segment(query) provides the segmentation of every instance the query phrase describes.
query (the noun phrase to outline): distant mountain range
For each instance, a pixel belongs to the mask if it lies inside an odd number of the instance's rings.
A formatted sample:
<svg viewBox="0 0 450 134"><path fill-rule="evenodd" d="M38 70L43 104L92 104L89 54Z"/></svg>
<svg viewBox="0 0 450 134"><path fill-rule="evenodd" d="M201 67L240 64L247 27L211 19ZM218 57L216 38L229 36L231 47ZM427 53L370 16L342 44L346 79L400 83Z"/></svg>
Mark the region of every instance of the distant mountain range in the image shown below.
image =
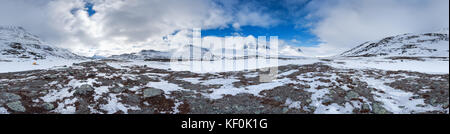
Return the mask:
<svg viewBox="0 0 450 134"><path fill-rule="evenodd" d="M449 58L449 29L447 28L436 32L417 34L405 34L383 38L383 39L375 41L369 41L339 55L345 57L445 57ZM87 59L87 57L77 55L65 49L54 47L43 41L38 37L28 32L23 27L7 26L0 26L0 61L35 60L40 60L52 58L73 59ZM170 59L183 59L208 60L231 59L253 58L257 56L254 51L251 55L248 50L245 52L237 54L233 49L226 50L226 53L222 53L222 50L210 50L206 48L201 48L191 45L187 45L183 47L165 52L153 50L143 50L137 53L131 53L118 55L114 55L109 57L98 56L98 55L91 57L91 59L102 59L107 58L114 59L135 60L158 61L170 61ZM289 54L297 55L303 51L297 47L286 46L280 49L279 57L294 58L299 56L290 56ZM199 50L199 54L190 54L194 49Z"/></svg>

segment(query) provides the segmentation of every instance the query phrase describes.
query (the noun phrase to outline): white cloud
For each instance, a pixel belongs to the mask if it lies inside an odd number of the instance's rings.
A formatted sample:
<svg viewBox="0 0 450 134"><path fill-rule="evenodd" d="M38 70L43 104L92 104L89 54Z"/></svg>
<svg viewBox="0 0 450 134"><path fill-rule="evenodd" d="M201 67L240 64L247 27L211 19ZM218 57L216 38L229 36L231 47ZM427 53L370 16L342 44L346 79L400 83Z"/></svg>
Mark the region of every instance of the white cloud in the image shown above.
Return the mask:
<svg viewBox="0 0 450 134"><path fill-rule="evenodd" d="M390 36L406 33L415 33L435 31L441 28L449 26L449 0L384 0L339 0L337 1L314 1L310 3L308 7L312 11L308 17L320 20L312 26L312 32L320 38L323 43L316 47L303 47L305 53L310 53L307 55L320 56L337 54L367 41L374 40Z"/></svg>
<svg viewBox="0 0 450 134"><path fill-rule="evenodd" d="M23 26L31 32L39 35L46 40L60 47L67 48L79 54L84 55L91 56L95 54L104 55L127 53L131 51L137 51L141 49L165 49L167 42L163 40L163 36L178 32L173 38L184 38L182 32L196 27L200 27L204 29L225 28L233 24L236 28L247 25L268 27L269 26L275 24L276 20L269 21L270 17L255 8L248 6L240 6L236 8L231 8L225 7L216 1L209 0L114 0L16 0L12 1L1 1L0 8L0 25L16 25ZM87 1L93 3L96 14L90 17L84 6ZM235 7L240 4L238 3L229 3ZM250 15L249 18L243 15Z"/></svg>

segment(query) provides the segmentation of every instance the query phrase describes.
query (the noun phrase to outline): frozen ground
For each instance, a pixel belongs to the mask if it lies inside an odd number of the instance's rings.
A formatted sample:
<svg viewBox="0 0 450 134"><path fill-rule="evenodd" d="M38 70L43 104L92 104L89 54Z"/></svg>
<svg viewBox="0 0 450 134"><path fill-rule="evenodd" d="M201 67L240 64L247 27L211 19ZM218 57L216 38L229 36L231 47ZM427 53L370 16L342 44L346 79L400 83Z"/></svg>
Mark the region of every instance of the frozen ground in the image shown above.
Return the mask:
<svg viewBox="0 0 450 134"><path fill-rule="evenodd" d="M37 60L28 60L8 61L1 61L1 58L0 61L0 73L17 72L33 70L59 68L57 67L69 66L75 63L85 62L89 60L70 60L59 58L51 58L49 59L41 60L35 61ZM36 62L36 65L33 65L34 62Z"/></svg>
<svg viewBox="0 0 450 134"><path fill-rule="evenodd" d="M367 57L335 57L333 58L329 58L331 61L327 63L327 64L337 68L341 68L364 69L376 69L385 70L400 71L400 70L426 73L441 74L449 74L449 63L448 58L439 58L441 59L433 58L428 58L406 59L400 59L394 60L385 58Z"/></svg>
<svg viewBox="0 0 450 134"><path fill-rule="evenodd" d="M31 70L23 72L0 73L0 114L30 113L95 114L154 114L167 113L174 114L225 113L238 114L242 113L253 114L361 114L365 113L378 114L409 114L428 113L449 114L449 103L448 59L394 59L336 58L322 59L306 58L294 60L280 60L278 64L278 70L275 81L269 82L261 82L260 77L269 73L265 70L253 70L257 65L247 64L253 62L244 60L232 62L233 68L221 68L219 61L206 63L207 67L220 69L198 70L191 70L188 63L179 63L174 66L167 62L121 61L112 60L79 62L73 64L69 62L57 65L49 63L47 67L37 68L26 68L16 71ZM1 63L1 72L11 72L6 70L11 66ZM273 67L277 64L258 64L259 67Z"/></svg>

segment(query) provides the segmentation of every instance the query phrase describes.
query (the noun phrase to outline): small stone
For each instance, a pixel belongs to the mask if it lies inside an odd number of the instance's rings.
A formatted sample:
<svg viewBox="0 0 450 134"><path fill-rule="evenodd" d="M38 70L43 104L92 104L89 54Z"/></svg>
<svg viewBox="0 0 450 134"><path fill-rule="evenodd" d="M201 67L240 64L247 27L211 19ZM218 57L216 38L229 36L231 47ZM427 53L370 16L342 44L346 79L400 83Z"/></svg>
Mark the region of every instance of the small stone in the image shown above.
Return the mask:
<svg viewBox="0 0 450 134"><path fill-rule="evenodd" d="M54 75L49 75L48 78L53 79L55 79L59 77L57 75L53 74Z"/></svg>
<svg viewBox="0 0 450 134"><path fill-rule="evenodd" d="M48 94L48 91L46 90L42 90L44 91L40 91L39 94Z"/></svg>
<svg viewBox="0 0 450 134"><path fill-rule="evenodd" d="M426 107L426 105L421 104L417 104L416 107Z"/></svg>
<svg viewBox="0 0 450 134"><path fill-rule="evenodd" d="M82 85L79 87L74 90L76 90L75 93L77 95L88 95L88 94L93 92L94 90L95 89L91 86L87 84L83 84L85 85Z"/></svg>
<svg viewBox="0 0 450 134"><path fill-rule="evenodd" d="M445 107L448 108L449 106L449 101L447 101L443 103L442 106L444 109Z"/></svg>
<svg viewBox="0 0 450 134"><path fill-rule="evenodd" d="M20 101L16 101L14 102L8 103L5 105L9 106L7 107L14 111L19 112L25 112L26 110L25 108Z"/></svg>
<svg viewBox="0 0 450 134"><path fill-rule="evenodd" d="M311 103L313 101L310 99L306 99L306 103Z"/></svg>
<svg viewBox="0 0 450 134"><path fill-rule="evenodd" d="M289 111L289 109L285 107L285 108L282 109L282 113L285 114Z"/></svg>
<svg viewBox="0 0 450 134"><path fill-rule="evenodd" d="M236 111L239 112L244 110L244 108L239 106L235 106Z"/></svg>
<svg viewBox="0 0 450 134"><path fill-rule="evenodd" d="M114 93L120 93L124 91L125 91L125 89L120 87L116 87L109 90Z"/></svg>
<svg viewBox="0 0 450 134"><path fill-rule="evenodd" d="M421 97L417 95L414 96L412 96L411 99L419 99Z"/></svg>
<svg viewBox="0 0 450 134"><path fill-rule="evenodd" d="M326 103L324 104L328 103L332 103L333 99L332 101L332 98L327 97L322 99L322 103Z"/></svg>
<svg viewBox="0 0 450 134"><path fill-rule="evenodd" d="M282 98L278 96L275 96L274 99L275 101L282 102Z"/></svg>
<svg viewBox="0 0 450 134"><path fill-rule="evenodd" d="M43 103L42 106L44 109L49 110L53 110L54 109L54 105L50 103Z"/></svg>
<svg viewBox="0 0 450 134"><path fill-rule="evenodd" d="M364 103L362 106L362 110L365 111L370 111L370 106L368 104Z"/></svg>
<svg viewBox="0 0 450 134"><path fill-rule="evenodd" d="M148 89L144 89L143 92L144 98L146 98L158 96L163 94L164 93L163 90L152 88L146 88Z"/></svg>
<svg viewBox="0 0 450 134"><path fill-rule="evenodd" d="M430 104L433 106L437 106L437 99L435 98L431 98L430 100Z"/></svg>
<svg viewBox="0 0 450 134"><path fill-rule="evenodd" d="M311 88L311 86L309 85L305 85L306 90L307 89Z"/></svg>
<svg viewBox="0 0 450 134"><path fill-rule="evenodd" d="M20 87L12 87L8 89L11 91L17 91L21 89Z"/></svg>
<svg viewBox="0 0 450 134"><path fill-rule="evenodd" d="M352 84L355 85L359 85L361 83L358 81L352 81Z"/></svg>
<svg viewBox="0 0 450 134"><path fill-rule="evenodd" d="M309 107L307 108L311 110L311 112L315 112L317 108L314 106Z"/></svg>

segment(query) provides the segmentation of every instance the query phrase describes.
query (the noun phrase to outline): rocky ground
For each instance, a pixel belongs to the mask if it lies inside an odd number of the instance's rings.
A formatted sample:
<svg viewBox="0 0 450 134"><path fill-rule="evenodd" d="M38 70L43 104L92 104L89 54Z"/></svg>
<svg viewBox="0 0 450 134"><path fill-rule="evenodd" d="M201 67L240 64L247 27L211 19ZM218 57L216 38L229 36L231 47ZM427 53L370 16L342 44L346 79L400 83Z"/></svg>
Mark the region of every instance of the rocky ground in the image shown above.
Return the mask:
<svg viewBox="0 0 450 134"><path fill-rule="evenodd" d="M415 72L398 71L339 69L320 63L305 65L288 65L279 67L277 79L273 82L263 83L259 81L260 74L265 73L257 70L220 73L197 73L174 71L153 68L149 66L130 66L119 68L113 68L105 62L95 61L76 64L55 69L0 74L0 113L7 114L60 114L156 114L300 114L343 113L366 114L399 114L410 113L417 114L422 113L449 114L449 74L427 74Z"/></svg>

